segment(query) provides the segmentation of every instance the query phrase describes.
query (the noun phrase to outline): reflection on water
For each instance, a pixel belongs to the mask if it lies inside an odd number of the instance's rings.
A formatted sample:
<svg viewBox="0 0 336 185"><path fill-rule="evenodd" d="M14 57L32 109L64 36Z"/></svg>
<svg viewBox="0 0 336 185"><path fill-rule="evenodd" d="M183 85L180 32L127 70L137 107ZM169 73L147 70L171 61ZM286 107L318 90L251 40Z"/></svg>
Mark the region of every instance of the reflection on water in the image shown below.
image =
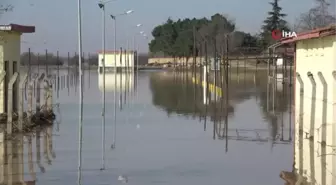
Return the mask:
<svg viewBox="0 0 336 185"><path fill-rule="evenodd" d="M225 80L209 75L206 87L201 83L203 79L202 74L165 72L141 72L135 75L130 73L106 73L106 146L109 150L111 144L117 139L119 143L115 149L106 151L106 171L100 171L101 157L101 109L102 75L93 70L84 72L84 84L83 171L82 185L103 184L117 184L121 182L118 177L127 177L127 183L141 185L172 184L194 185L207 184L248 184L252 185L269 184L283 184L285 179L290 184L289 176L296 181L300 178L309 182L308 171L314 171L314 178L323 180L315 184L332 185L330 179L335 177L330 172L334 155L329 155L331 149L322 150L321 145L311 143L304 135L297 136L299 131L295 130L295 148L292 143L293 121L293 90L290 84L268 80L266 70L231 72L229 76L229 88L225 88ZM77 135L73 132L77 130L78 102L77 75L74 69L66 70L49 70L54 75L55 101L62 105L62 128L56 142L57 161L53 161L54 152L46 146L44 131L38 132L30 137L24 136L28 152L27 161L33 161L28 164L31 182L40 177L38 184L76 184L77 168L76 159L78 149ZM6 184L9 178L2 174L2 181ZM17 181L23 182L26 178L16 176ZM4 174L9 174L7 165L5 169ZM41 174L50 168L52 172ZM302 176L290 172L294 166L293 170ZM114 109L119 102L120 109ZM136 91L137 96L130 96ZM7 148L11 145L3 143ZM320 149L320 153L312 152ZM9 161L8 157L2 161Z"/></svg>
<svg viewBox="0 0 336 185"><path fill-rule="evenodd" d="M115 92L113 91L122 92L129 92L133 90L134 86L134 74L130 73L116 73L118 74L112 73L105 73L105 91L108 92ZM102 91L103 89L103 74L101 73L100 72L98 82L99 86L99 90Z"/></svg>
<svg viewBox="0 0 336 185"><path fill-rule="evenodd" d="M260 70L257 74L253 71L244 71L237 75L235 73L230 76L229 83L229 87L227 90L218 80L216 85L213 79L206 83L197 83L193 74L177 73L164 73L160 72L151 74L151 81L150 86L153 96L153 104L163 109L170 115L173 113L195 118L199 116L199 120L204 120L204 128L206 128L206 122L208 117L214 124L214 138L223 139L259 142L267 142L271 140L273 144L291 144L291 131L292 125L290 113L290 89L288 84L277 83L277 88L272 89L276 95L273 101L268 100L267 91L270 84L267 80L267 71ZM226 126L226 111L229 118L235 119L235 107L252 99L253 97L256 101L255 106L259 107L265 121L268 122L269 127L261 129L254 129L254 125L253 120L246 120L245 125L250 125L250 129L235 127L238 125L231 121ZM269 103L274 105L274 113L267 108ZM201 75L195 74L196 79L202 79ZM244 112L242 116L247 116L250 112ZM268 131L271 137L265 136ZM209 87L204 91L205 86Z"/></svg>
<svg viewBox="0 0 336 185"><path fill-rule="evenodd" d="M46 165L51 165L54 158L55 160L55 153L53 150L53 127L49 126L41 129L37 129L34 133L31 133L23 135L19 134L12 137L8 139L5 139L3 131L1 134L0 149L0 161L1 165L0 184L9 185L32 185L36 183L37 179L36 174L36 170L45 173L46 171ZM28 172L25 172L25 170L28 166ZM28 178L25 174L29 174Z"/></svg>

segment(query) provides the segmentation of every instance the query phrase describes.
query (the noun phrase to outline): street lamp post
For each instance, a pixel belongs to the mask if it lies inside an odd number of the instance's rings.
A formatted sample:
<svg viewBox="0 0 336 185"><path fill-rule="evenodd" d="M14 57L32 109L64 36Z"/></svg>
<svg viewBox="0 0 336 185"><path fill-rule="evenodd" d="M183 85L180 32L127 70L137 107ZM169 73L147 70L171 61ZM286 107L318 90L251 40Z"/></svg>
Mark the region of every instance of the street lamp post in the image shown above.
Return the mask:
<svg viewBox="0 0 336 185"><path fill-rule="evenodd" d="M136 51L137 57L138 55L138 51L136 47L137 44L136 39L136 34L134 34L133 41L133 50ZM141 24L137 24L136 27L140 27L143 25ZM138 59L136 63L137 65L136 67L138 68ZM135 65L133 61L133 68L133 70L135 66L134 65ZM134 59L133 60L134 62Z"/></svg>
<svg viewBox="0 0 336 185"><path fill-rule="evenodd" d="M82 33L81 14L81 0L78 0L78 50L79 56L78 54L79 70L79 80L80 84L79 85L79 89L80 93L79 98L80 103L79 108L79 141L78 160L78 184L81 184L81 173L82 153L82 134L83 110L83 98L82 79L82 55L81 57L82 49Z"/></svg>
<svg viewBox="0 0 336 185"><path fill-rule="evenodd" d="M102 63L103 81L102 103L102 114L101 112L102 118L102 165L101 170L104 170L105 168L105 84L105 76L106 78L105 71L105 56L106 52L105 45L106 34L105 25L106 21L105 20L106 15L105 12L105 5L115 0L110 0L106 1L102 1L98 3L98 6L101 10L102 8L102 44L103 54L101 62Z"/></svg>
<svg viewBox="0 0 336 185"><path fill-rule="evenodd" d="M131 10L128 10L123 13L114 15L110 15L111 17L114 21L114 63L115 81L115 86L117 83L117 64L116 66L117 60L117 24L116 18L123 15L127 15L132 13L135 11ZM117 98L116 89L115 87L114 94L114 134L113 141L111 147L113 150L116 146L116 126L117 118L116 120L117 110L117 104L116 102ZM120 51L120 55L122 54Z"/></svg>

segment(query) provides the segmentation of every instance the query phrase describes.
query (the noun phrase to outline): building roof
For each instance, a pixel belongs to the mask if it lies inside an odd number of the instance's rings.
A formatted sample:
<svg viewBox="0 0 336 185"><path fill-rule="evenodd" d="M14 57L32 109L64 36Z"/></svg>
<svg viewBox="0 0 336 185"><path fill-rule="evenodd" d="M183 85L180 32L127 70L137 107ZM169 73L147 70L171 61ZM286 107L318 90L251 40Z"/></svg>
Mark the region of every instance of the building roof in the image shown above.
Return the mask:
<svg viewBox="0 0 336 185"><path fill-rule="evenodd" d="M105 54L116 54L114 53L119 54L120 52L120 50L115 51L113 50L105 50ZM137 52L132 50L130 50L132 51L126 51L126 53L129 53L127 54L132 53ZM103 54L103 50L99 50L98 53L99 54ZM124 49L123 52L124 53L125 53Z"/></svg>
<svg viewBox="0 0 336 185"><path fill-rule="evenodd" d="M0 31L10 31L22 33L34 33L35 31L35 26L27 26L15 24L11 24L7 25L0 25Z"/></svg>
<svg viewBox="0 0 336 185"><path fill-rule="evenodd" d="M329 25L329 26L321 28L316 29L308 32L305 32L297 34L297 37L284 38L279 41L282 43L286 43L297 42L297 41L309 39L323 37L332 35L336 35L336 25Z"/></svg>

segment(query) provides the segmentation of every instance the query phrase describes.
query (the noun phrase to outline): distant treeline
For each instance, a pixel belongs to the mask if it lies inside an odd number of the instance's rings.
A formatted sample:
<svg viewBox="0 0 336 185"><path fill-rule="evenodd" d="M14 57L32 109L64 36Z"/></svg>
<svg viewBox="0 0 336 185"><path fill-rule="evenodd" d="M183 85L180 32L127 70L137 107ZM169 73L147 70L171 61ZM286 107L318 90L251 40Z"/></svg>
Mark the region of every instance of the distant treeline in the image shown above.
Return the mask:
<svg viewBox="0 0 336 185"><path fill-rule="evenodd" d="M21 54L21 59L20 57L21 65L46 65L44 64L53 65L78 65L78 54L67 57L62 56L58 56L54 54L50 53L46 54L38 54L31 52L26 52ZM96 54L90 54L92 55L87 55L84 57L82 57L82 62L83 60L84 65L93 65L97 66L98 64L98 55ZM148 55L146 54L139 54L139 63L140 65L149 63L148 62Z"/></svg>
<svg viewBox="0 0 336 185"><path fill-rule="evenodd" d="M26 52L21 54L21 56L20 60L22 65L46 65L44 64L53 65L78 65L78 55L74 55L67 57L62 56L58 56L52 53L44 54L38 54L31 52ZM93 54L82 58L83 63L87 63L87 65L97 65L98 63L98 56L97 54Z"/></svg>
<svg viewBox="0 0 336 185"><path fill-rule="evenodd" d="M138 57L139 61L138 64L141 65L147 64L148 62L148 58L149 58L148 54L139 54L139 59Z"/></svg>

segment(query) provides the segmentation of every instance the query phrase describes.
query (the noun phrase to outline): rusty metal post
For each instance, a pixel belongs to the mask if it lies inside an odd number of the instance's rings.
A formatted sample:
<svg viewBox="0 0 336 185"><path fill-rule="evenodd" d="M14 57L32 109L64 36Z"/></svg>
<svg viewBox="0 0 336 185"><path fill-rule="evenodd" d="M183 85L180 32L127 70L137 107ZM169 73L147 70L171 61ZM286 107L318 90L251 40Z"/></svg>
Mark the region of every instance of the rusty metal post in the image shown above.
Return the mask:
<svg viewBox="0 0 336 185"><path fill-rule="evenodd" d="M7 121L7 134L12 134L13 128L12 129L13 123L12 123L13 121L13 88L14 84L16 81L18 77L18 73L16 71L11 78L8 84L8 102Z"/></svg>
<svg viewBox="0 0 336 185"><path fill-rule="evenodd" d="M314 138L315 122L315 118L316 102L316 83L312 73L310 72L308 72L307 75L311 83L312 87L312 92L311 97L312 103L311 101L310 123L310 129L309 134L310 134L309 138L312 139Z"/></svg>
<svg viewBox="0 0 336 185"><path fill-rule="evenodd" d="M20 87L19 100L18 121L19 125L18 123L18 128L20 132L23 130L23 121L24 105L24 100L23 96L25 87L28 79L28 74L25 74L21 80L20 83Z"/></svg>
<svg viewBox="0 0 336 185"><path fill-rule="evenodd" d="M41 99L40 90L41 90L40 87L41 83L44 78L45 75L44 74L43 72L42 75L41 73L37 80L36 87L37 92L36 99L36 112L37 114L40 110L40 97Z"/></svg>

